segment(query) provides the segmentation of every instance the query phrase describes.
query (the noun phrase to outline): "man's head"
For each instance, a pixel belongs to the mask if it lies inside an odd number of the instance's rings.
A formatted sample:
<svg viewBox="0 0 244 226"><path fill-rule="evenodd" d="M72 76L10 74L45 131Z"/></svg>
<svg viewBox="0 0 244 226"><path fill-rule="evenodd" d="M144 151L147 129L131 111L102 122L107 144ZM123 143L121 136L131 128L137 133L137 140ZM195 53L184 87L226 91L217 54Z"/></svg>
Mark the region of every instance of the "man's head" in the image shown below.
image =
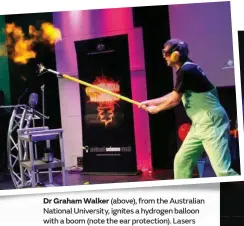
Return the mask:
<svg viewBox="0 0 244 226"><path fill-rule="evenodd" d="M173 66L181 64L188 59L188 54L189 52L187 43L184 42L178 39L170 39L164 44L164 48L162 51L163 56L168 66Z"/></svg>

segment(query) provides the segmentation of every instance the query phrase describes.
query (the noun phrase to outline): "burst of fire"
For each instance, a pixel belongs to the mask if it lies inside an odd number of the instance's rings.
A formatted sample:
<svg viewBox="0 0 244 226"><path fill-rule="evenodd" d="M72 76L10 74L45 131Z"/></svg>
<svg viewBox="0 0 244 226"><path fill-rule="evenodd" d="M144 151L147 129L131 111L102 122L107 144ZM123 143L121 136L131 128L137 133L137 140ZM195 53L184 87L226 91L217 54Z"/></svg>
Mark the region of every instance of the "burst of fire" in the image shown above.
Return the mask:
<svg viewBox="0 0 244 226"><path fill-rule="evenodd" d="M112 123L114 115L114 106L119 99L119 98L110 95L99 91L93 88L89 87L87 87L85 91L87 95L90 99L90 102L97 103L98 105L98 109L97 107L98 113L98 118L99 116L101 122L105 124L106 127L109 123ZM105 76L101 76L94 81L93 85L95 85L104 89L111 91L115 93L119 93L120 92L120 88L119 84L111 79L107 79Z"/></svg>
<svg viewBox="0 0 244 226"><path fill-rule="evenodd" d="M53 25L49 23L45 23L41 25L41 34L42 40L43 40L49 43L49 44L53 45L58 41L62 40L61 35L61 31L53 26Z"/></svg>
<svg viewBox="0 0 244 226"><path fill-rule="evenodd" d="M13 23L6 25L6 30L5 28L6 36L6 44L5 48L7 49L8 56L15 62L21 64L27 64L30 59L35 58L37 54L33 49L37 43L38 43L42 42L50 45L54 45L56 42L61 40L61 33L59 29L55 28L52 24L48 23L43 23L39 32L34 26L30 25L29 28L29 38L26 38L26 36L21 27L18 26ZM0 49L0 56L2 52L4 53L2 46Z"/></svg>
<svg viewBox="0 0 244 226"><path fill-rule="evenodd" d="M38 42L44 42L48 44L53 45L58 41L62 40L61 33L61 31L53 26L52 24L48 23L44 23L41 25L41 29L40 31L36 30L34 26L30 25L29 28L29 34L32 38L33 41Z"/></svg>
<svg viewBox="0 0 244 226"><path fill-rule="evenodd" d="M22 64L26 64L27 63L29 59L34 58L36 57L36 53L32 50L32 44L33 44L32 40L29 40L25 39L25 35L21 28L12 23L13 24L7 24L6 26L6 30L7 48L9 57L14 60L14 62Z"/></svg>

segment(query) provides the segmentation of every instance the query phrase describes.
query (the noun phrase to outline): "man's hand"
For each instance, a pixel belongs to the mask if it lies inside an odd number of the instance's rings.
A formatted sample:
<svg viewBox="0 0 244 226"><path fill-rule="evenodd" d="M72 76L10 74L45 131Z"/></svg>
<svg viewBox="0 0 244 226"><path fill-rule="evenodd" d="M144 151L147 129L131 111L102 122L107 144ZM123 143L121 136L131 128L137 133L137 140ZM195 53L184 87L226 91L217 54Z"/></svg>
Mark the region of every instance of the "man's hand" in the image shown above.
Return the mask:
<svg viewBox="0 0 244 226"><path fill-rule="evenodd" d="M152 114L155 114L159 112L160 111L159 107L158 107L154 105L153 104L150 100L145 101L141 102L139 106L138 107L145 110L146 111Z"/></svg>
<svg viewBox="0 0 244 226"><path fill-rule="evenodd" d="M139 106L138 107L143 109L146 110L147 110L147 106L148 108L151 104L151 101L150 100L146 100L146 101L141 102Z"/></svg>
<svg viewBox="0 0 244 226"><path fill-rule="evenodd" d="M160 110L161 109L157 106L151 105L153 106L149 106L145 109L150 113L153 114L157 114Z"/></svg>

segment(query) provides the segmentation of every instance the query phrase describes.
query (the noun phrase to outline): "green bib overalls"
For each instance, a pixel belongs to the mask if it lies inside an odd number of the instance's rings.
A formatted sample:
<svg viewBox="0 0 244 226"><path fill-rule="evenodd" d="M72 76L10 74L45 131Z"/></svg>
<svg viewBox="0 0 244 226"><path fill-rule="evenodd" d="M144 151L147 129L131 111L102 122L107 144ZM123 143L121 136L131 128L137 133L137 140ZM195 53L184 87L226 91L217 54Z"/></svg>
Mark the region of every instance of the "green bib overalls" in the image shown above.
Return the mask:
<svg viewBox="0 0 244 226"><path fill-rule="evenodd" d="M213 169L215 172L216 176L221 176L238 175L231 167L231 157L229 147L229 119L226 112L219 102L217 91L218 90L214 89L207 92L198 93L188 90L183 94L182 99L183 105L189 118L191 119L192 125L188 134L181 146L175 157L174 166L174 178L177 179L192 178L193 169L197 161L205 150L208 156Z"/></svg>

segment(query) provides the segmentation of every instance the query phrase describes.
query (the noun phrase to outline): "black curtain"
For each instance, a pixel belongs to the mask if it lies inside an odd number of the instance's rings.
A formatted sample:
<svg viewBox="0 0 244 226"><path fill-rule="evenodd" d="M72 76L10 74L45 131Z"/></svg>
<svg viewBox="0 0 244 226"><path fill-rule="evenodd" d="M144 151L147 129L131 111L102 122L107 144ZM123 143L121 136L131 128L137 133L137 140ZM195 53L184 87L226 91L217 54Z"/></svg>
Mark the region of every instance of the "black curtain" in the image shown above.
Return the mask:
<svg viewBox="0 0 244 226"><path fill-rule="evenodd" d="M243 99L244 95L244 86L243 88L244 82L244 65L243 67L244 63L244 40L243 42L244 36L244 31L240 31L238 32L239 48L239 55L240 65L241 81L242 98ZM243 100L242 101L242 107L243 105Z"/></svg>
<svg viewBox="0 0 244 226"><path fill-rule="evenodd" d="M143 33L144 49L146 72L146 76L148 99L156 98L164 95L172 91L173 85L173 74L171 69L164 63L162 56L162 49L164 44L170 37L169 17L168 6L152 6L148 7L137 7L133 8L134 20L134 26L142 27ZM175 118L174 111L173 109L154 115L150 115L150 124L152 159L152 164L154 169L171 169L173 166L173 161L177 148L176 141Z"/></svg>

